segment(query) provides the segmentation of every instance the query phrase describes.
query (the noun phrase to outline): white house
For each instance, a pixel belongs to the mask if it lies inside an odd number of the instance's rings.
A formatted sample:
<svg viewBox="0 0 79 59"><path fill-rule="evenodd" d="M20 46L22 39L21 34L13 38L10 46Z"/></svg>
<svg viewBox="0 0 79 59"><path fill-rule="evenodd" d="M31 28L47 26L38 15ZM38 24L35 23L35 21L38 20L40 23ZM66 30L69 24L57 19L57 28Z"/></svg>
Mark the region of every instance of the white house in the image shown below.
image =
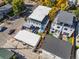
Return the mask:
<svg viewBox="0 0 79 59"><path fill-rule="evenodd" d="M49 12L51 9L51 8L44 6L40 6L42 5L38 6L28 18L27 23L30 25L32 25L36 27L40 27L39 28L38 32L44 32L45 29L49 21L49 15L48 17Z"/></svg>
<svg viewBox="0 0 79 59"><path fill-rule="evenodd" d="M53 33L54 36L58 38L60 35L61 34L62 35L66 35L67 37L71 37L72 33L73 35L74 30L73 25L74 15L71 13L69 13L65 11L60 11L56 17L54 21L51 26L50 33Z"/></svg>

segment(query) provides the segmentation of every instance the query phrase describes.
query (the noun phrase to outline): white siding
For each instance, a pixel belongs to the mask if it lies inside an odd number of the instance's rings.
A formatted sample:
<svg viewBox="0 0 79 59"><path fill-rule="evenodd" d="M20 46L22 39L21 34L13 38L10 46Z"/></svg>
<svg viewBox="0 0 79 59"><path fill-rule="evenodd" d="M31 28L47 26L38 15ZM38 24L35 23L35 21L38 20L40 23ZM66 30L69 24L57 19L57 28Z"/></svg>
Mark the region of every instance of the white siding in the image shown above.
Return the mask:
<svg viewBox="0 0 79 59"><path fill-rule="evenodd" d="M28 23L40 28L41 26L41 22L39 22L32 20L27 20Z"/></svg>

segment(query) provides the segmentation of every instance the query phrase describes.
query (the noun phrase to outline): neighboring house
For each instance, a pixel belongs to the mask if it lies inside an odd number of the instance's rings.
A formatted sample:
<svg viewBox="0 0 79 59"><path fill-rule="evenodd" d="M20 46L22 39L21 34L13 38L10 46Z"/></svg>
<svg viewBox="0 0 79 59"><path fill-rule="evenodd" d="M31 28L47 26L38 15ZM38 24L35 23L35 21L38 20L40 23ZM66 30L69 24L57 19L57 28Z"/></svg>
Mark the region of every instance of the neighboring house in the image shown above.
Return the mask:
<svg viewBox="0 0 79 59"><path fill-rule="evenodd" d="M59 38L60 34L62 37L64 35L68 37L71 37L74 32L73 22L74 18L74 15L71 13L69 13L65 11L59 11L59 12L51 26L50 33L54 35L55 37Z"/></svg>
<svg viewBox="0 0 79 59"><path fill-rule="evenodd" d="M27 24L30 26L38 27L39 28L38 32L44 32L45 29L49 21L49 17L48 14L51 9L51 8L44 6L40 6L42 5L38 6L28 18L27 20ZM34 28L33 27L33 29L34 29Z"/></svg>
<svg viewBox="0 0 79 59"><path fill-rule="evenodd" d="M4 3L4 1L2 0L0 0L0 5L1 7Z"/></svg>
<svg viewBox="0 0 79 59"><path fill-rule="evenodd" d="M49 51L49 55L50 55L54 56L50 59L70 59L72 49L72 45L69 43L56 38L54 36L48 35L45 37L45 39L42 45L42 49L46 51L47 51L47 54ZM47 56L46 55L46 57L47 57Z"/></svg>
<svg viewBox="0 0 79 59"><path fill-rule="evenodd" d="M22 30L18 32L14 38L19 41L23 43L24 42L25 43L29 46L33 47L34 48L38 47L37 46L40 41L41 36L33 33L25 30Z"/></svg>
<svg viewBox="0 0 79 59"><path fill-rule="evenodd" d="M69 5L73 7L75 5L76 7L77 1L78 0L68 0L69 4Z"/></svg>
<svg viewBox="0 0 79 59"><path fill-rule="evenodd" d="M1 48L0 51L0 59L12 59L10 58L14 59L12 58L14 54L14 53L8 50L4 49Z"/></svg>
<svg viewBox="0 0 79 59"><path fill-rule="evenodd" d="M5 15L9 12L11 11L12 7L12 5L8 4L5 5L1 7L0 8L0 12L4 13L2 14Z"/></svg>
<svg viewBox="0 0 79 59"><path fill-rule="evenodd" d="M9 13L12 9L12 5L8 4L5 5L0 7L0 19L1 19L5 16L3 15L7 15L7 13Z"/></svg>

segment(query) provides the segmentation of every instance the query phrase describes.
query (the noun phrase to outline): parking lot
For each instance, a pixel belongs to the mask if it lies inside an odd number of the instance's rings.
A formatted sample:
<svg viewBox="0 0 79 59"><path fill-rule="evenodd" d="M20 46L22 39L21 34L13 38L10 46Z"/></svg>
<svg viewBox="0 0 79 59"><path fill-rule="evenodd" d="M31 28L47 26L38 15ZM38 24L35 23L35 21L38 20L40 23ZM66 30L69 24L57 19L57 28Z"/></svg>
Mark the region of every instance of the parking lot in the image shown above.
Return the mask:
<svg viewBox="0 0 79 59"><path fill-rule="evenodd" d="M23 23L25 23L24 18L19 18L21 19L16 19L13 23L9 24L8 25L6 22L4 26L8 28L4 31L2 32L0 32L0 46L1 46L6 43L6 41L15 35L20 29ZM15 33L14 33L11 35L8 34L11 29L15 29Z"/></svg>

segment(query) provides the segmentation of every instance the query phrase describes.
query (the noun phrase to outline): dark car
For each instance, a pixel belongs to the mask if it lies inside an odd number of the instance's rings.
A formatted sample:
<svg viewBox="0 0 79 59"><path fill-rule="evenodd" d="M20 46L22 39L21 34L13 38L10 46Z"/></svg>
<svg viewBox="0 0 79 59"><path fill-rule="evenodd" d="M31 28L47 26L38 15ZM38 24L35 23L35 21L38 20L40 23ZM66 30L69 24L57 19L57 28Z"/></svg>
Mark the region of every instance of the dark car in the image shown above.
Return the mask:
<svg viewBox="0 0 79 59"><path fill-rule="evenodd" d="M14 33L15 31L15 29L11 29L8 34L10 35Z"/></svg>
<svg viewBox="0 0 79 59"><path fill-rule="evenodd" d="M22 26L21 30L22 28L22 30L27 28L25 27L27 26Z"/></svg>
<svg viewBox="0 0 79 59"><path fill-rule="evenodd" d="M0 32L2 32L6 30L8 28L6 27L1 27Z"/></svg>

